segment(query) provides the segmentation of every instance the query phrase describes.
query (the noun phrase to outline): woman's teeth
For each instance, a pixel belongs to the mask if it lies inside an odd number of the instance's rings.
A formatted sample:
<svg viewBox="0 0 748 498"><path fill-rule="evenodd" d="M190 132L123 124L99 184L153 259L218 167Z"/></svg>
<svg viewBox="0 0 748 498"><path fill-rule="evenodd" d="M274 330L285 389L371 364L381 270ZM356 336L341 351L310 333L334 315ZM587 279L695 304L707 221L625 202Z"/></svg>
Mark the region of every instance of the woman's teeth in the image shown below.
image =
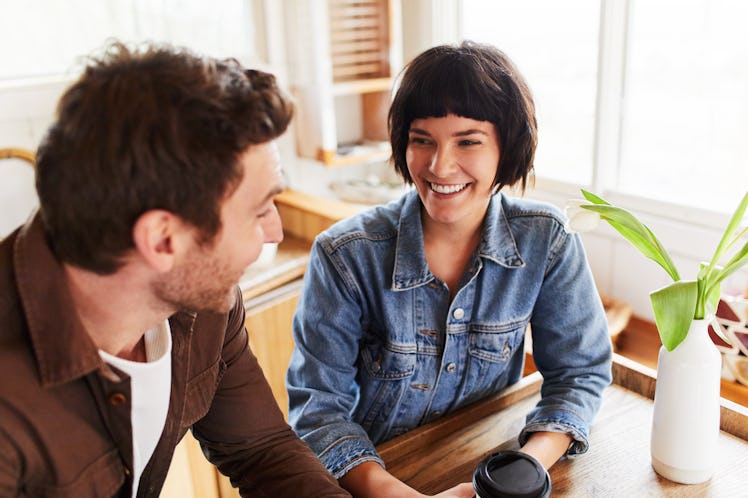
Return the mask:
<svg viewBox="0 0 748 498"><path fill-rule="evenodd" d="M458 192L464 189L468 184L466 183L463 184L445 185L433 183L430 183L430 188L434 191L441 194L450 194Z"/></svg>

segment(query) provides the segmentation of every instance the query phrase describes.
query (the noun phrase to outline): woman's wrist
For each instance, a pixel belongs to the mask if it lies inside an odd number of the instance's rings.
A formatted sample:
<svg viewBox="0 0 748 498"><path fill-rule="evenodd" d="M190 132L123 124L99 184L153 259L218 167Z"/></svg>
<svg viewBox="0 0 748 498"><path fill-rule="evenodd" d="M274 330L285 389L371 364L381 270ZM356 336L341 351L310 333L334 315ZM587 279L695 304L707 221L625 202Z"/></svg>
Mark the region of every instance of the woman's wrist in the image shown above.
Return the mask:
<svg viewBox="0 0 748 498"><path fill-rule="evenodd" d="M569 434L558 432L535 432L530 435L525 445L521 447L519 451L526 453L533 457L541 463L544 468L548 469L566 453L573 439Z"/></svg>

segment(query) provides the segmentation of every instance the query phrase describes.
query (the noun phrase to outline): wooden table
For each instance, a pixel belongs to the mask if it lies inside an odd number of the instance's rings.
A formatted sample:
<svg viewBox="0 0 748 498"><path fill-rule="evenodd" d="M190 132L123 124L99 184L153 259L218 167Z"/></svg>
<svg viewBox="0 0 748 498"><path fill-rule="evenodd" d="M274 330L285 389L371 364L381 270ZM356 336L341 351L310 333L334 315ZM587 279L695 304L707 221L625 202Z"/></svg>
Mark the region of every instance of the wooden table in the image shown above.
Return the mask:
<svg viewBox="0 0 748 498"><path fill-rule="evenodd" d="M727 400L722 400L720 448L715 474L709 482L696 485L683 485L674 483L658 476L651 467L649 445L655 378L655 371L614 354L613 384L605 391L601 408L590 435L590 452L576 458L563 460L554 465L550 472L553 485L553 496L590 497L748 497L748 409ZM421 427L378 446L379 451L391 473L423 493L433 494L462 482L470 482L474 467L486 455L497 450L518 449L516 438L524 424L526 415L540 398L539 391L542 379L536 372L499 394L470 406L438 421Z"/></svg>

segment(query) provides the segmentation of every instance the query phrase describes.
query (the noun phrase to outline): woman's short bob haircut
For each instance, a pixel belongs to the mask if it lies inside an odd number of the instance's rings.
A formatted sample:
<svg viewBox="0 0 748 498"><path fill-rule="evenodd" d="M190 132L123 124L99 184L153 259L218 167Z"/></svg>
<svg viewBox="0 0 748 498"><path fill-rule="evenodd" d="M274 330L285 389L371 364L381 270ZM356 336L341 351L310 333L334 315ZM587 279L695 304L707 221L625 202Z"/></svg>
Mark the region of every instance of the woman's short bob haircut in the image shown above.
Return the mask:
<svg viewBox="0 0 748 498"><path fill-rule="evenodd" d="M537 128L534 105L531 93L523 77L510 59L496 47L464 40L459 46L446 45L433 47L420 54L407 65L401 75L399 86L389 111L388 122L394 167L407 183L413 182L408 170L406 158L410 126L413 120L430 117L443 117L449 114L494 123L499 140L500 156L494 181L496 191L520 182L523 191L532 170L537 140Z"/></svg>

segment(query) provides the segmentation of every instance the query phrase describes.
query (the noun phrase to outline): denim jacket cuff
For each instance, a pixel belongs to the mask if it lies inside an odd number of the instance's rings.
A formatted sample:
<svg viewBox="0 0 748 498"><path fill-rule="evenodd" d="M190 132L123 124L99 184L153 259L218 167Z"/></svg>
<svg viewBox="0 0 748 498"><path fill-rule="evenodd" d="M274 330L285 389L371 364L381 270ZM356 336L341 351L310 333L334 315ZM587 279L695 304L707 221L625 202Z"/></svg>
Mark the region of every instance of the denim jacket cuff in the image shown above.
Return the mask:
<svg viewBox="0 0 748 498"><path fill-rule="evenodd" d="M319 456L320 459L327 469L336 479L340 479L344 475L353 468L367 461L373 461L384 467L384 462L369 441L356 436L349 436L340 439L323 451Z"/></svg>
<svg viewBox="0 0 748 498"><path fill-rule="evenodd" d="M565 433L572 437L572 441L565 455L572 456L587 452L589 448L589 444L587 430L584 424L575 416L565 411L562 421L559 417L538 418L530 422L524 427L519 436L519 442L520 446L524 445L527 441L532 433L539 432L558 432Z"/></svg>

